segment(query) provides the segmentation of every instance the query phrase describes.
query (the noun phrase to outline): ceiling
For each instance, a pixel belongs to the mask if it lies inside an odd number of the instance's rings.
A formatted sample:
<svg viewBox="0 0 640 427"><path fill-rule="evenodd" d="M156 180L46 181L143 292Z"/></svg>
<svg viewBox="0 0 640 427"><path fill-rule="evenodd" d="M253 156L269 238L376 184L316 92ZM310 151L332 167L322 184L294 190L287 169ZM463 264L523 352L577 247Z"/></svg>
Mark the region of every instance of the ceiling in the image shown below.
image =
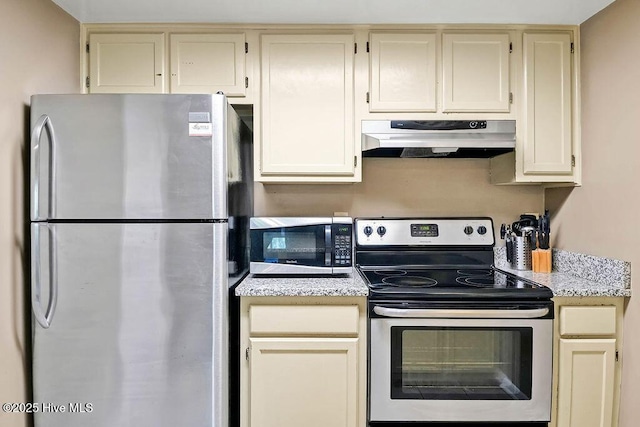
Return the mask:
<svg viewBox="0 0 640 427"><path fill-rule="evenodd" d="M162 23L189 22L212 23L279 23L324 24L434 24L476 23L481 24L580 24L615 0L52 0L79 21L83 23L97 23L158 22Z"/></svg>

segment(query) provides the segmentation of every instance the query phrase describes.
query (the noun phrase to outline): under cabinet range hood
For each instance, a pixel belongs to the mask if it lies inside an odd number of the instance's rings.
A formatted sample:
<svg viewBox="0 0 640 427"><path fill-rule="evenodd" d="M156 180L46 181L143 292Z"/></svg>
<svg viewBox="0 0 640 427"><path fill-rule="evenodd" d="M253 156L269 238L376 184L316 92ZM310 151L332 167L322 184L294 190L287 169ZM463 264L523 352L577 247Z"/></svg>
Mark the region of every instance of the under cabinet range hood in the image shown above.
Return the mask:
<svg viewBox="0 0 640 427"><path fill-rule="evenodd" d="M363 157L443 157L466 158L487 158L513 151L515 147L516 133L516 125L515 120L362 120L362 143Z"/></svg>

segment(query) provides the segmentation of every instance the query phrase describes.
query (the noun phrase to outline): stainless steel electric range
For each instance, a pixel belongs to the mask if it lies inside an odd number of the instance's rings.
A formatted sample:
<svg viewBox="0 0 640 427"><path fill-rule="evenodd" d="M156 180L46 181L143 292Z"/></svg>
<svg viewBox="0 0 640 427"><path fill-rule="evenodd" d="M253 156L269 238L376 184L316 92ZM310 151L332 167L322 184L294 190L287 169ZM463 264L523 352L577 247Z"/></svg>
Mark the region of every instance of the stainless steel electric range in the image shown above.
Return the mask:
<svg viewBox="0 0 640 427"><path fill-rule="evenodd" d="M552 293L549 289L493 269L494 228L491 218L357 218L354 226L357 269L370 287L369 310L369 422L371 426L411 424L482 425L546 425L550 419L551 403L553 308Z"/></svg>

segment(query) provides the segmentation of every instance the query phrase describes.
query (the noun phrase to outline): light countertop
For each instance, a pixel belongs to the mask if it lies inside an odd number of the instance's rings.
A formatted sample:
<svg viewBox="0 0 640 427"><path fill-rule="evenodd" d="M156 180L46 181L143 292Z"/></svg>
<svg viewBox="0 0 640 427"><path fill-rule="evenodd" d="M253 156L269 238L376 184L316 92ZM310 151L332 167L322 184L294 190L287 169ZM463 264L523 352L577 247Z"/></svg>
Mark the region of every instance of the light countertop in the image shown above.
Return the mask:
<svg viewBox="0 0 640 427"><path fill-rule="evenodd" d="M575 253L553 249L553 271L549 273L537 273L512 269L506 261L506 252L504 247L496 247L495 252L495 264L496 268L515 275L527 280L549 287L553 292L554 296L563 297L631 297L631 275L630 270L631 266L629 262Z"/></svg>
<svg viewBox="0 0 640 427"><path fill-rule="evenodd" d="M631 284L630 263L622 261L580 254L553 249L553 273L536 273L511 269L506 260L505 247L495 247L495 268L550 288L556 297L631 297ZM245 278L235 290L235 294L240 297L273 296L298 296L307 297L318 296L329 297L352 296L369 296L368 287L355 269L351 274L336 276L257 276L251 274Z"/></svg>
<svg viewBox="0 0 640 427"><path fill-rule="evenodd" d="M241 282L235 290L235 294L240 297L275 296L300 296L309 297L316 296L329 297L352 296L368 296L368 288L358 273L354 271L350 274L335 276L281 276L277 277L269 276L258 276L251 274Z"/></svg>

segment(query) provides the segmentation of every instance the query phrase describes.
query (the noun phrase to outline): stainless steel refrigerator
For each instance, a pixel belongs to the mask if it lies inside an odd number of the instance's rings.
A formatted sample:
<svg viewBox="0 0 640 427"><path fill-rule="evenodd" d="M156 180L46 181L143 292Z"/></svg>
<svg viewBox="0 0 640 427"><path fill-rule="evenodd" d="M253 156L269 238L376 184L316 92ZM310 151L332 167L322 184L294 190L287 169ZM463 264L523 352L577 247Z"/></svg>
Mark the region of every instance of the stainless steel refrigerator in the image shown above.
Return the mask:
<svg viewBox="0 0 640 427"><path fill-rule="evenodd" d="M151 427L227 427L229 417L229 316L229 289L248 272L248 220L252 214L252 190L251 133L222 95L36 95L31 100L31 294L33 314L33 399L42 405L34 415L35 427L118 427L122 426Z"/></svg>

